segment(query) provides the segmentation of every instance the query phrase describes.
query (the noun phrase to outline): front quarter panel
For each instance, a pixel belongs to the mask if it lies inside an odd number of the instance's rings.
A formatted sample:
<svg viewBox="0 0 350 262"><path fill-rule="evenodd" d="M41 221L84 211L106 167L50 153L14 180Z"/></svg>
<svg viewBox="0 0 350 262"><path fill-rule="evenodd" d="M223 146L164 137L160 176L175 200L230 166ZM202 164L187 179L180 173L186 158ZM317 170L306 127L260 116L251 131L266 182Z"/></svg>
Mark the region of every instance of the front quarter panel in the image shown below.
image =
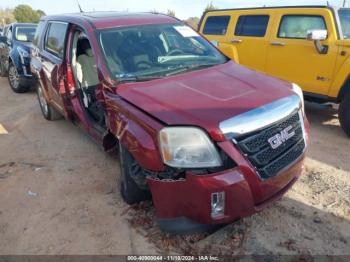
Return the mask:
<svg viewBox="0 0 350 262"><path fill-rule="evenodd" d="M123 146L128 150L143 169L157 172L161 172L165 170L158 147L158 132L163 126L158 122L135 107L125 101L119 96L109 91L104 92L107 110L108 126L110 130Z"/></svg>

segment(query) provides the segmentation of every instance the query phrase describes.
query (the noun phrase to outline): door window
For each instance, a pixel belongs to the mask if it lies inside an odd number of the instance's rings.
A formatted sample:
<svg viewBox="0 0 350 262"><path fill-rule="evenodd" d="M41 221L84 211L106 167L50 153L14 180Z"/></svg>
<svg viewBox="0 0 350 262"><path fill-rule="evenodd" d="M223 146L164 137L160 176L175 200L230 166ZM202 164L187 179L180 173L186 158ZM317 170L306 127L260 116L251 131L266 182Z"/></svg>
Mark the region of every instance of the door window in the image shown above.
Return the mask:
<svg viewBox="0 0 350 262"><path fill-rule="evenodd" d="M49 24L49 25L45 41L45 50L62 59L64 54L64 46L68 24L66 23L57 22L53 22Z"/></svg>
<svg viewBox="0 0 350 262"><path fill-rule="evenodd" d="M278 34L278 38L287 38L302 39L306 39L308 30L326 30L326 26L324 18L321 16L299 15L287 15L282 18Z"/></svg>
<svg viewBox="0 0 350 262"><path fill-rule="evenodd" d="M33 41L33 45L38 46L39 46L39 41L40 37L43 33L45 25L45 22L44 21L40 21L37 27Z"/></svg>
<svg viewBox="0 0 350 262"><path fill-rule="evenodd" d="M224 35L226 34L228 25L230 20L230 16L212 16L207 18L206 23L204 27L203 33L207 35Z"/></svg>
<svg viewBox="0 0 350 262"><path fill-rule="evenodd" d="M247 15L245 16L240 16L237 23L235 31L235 35L238 36L262 37L264 37L265 36L269 20L269 16L267 15Z"/></svg>

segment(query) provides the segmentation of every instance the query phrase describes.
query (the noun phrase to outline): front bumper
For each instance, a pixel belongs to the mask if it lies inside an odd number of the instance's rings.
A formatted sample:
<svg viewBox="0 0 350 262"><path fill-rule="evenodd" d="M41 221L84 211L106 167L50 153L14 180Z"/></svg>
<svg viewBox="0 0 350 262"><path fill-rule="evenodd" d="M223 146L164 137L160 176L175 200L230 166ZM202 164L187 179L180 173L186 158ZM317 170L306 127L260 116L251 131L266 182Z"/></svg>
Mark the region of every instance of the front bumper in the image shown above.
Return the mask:
<svg viewBox="0 0 350 262"><path fill-rule="evenodd" d="M185 180L171 181L157 180L152 178L148 178L148 182L152 195L159 224L163 230L167 231L176 232L197 230L201 228L205 228L209 225L216 225L227 224L260 211L275 201L280 199L297 180L303 170L303 161L304 155L295 163L277 176L267 180L262 180L251 165L231 141L227 141L218 144L223 151L237 163L237 167L220 173L203 176L196 175L188 173ZM223 216L218 218L211 217L211 195L216 192L225 192L225 211Z"/></svg>

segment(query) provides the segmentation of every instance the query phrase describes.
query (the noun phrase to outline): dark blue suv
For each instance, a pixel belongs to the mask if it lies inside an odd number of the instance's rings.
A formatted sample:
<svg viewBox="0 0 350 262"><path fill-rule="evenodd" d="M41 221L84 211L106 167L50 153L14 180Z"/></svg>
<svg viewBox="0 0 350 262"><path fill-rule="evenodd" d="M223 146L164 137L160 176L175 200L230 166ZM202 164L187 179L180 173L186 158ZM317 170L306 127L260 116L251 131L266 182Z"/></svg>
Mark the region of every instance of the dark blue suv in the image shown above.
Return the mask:
<svg viewBox="0 0 350 262"><path fill-rule="evenodd" d="M30 70L30 52L31 44L34 39L37 24L21 23L15 23L8 26L4 36L0 36L0 76L8 76L10 86L15 93L22 93L28 91L35 82Z"/></svg>

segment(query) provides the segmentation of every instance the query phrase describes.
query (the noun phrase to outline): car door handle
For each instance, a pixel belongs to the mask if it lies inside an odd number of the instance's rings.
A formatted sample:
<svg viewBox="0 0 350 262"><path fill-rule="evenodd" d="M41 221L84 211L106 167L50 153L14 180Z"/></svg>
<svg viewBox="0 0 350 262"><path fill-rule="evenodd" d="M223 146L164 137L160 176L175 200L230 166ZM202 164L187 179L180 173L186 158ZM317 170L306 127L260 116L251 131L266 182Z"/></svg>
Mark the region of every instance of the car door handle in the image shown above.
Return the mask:
<svg viewBox="0 0 350 262"><path fill-rule="evenodd" d="M231 43L241 43L244 41L241 39L233 39L232 38Z"/></svg>
<svg viewBox="0 0 350 262"><path fill-rule="evenodd" d="M287 45L283 42L271 42L270 44L274 46L284 46Z"/></svg>

